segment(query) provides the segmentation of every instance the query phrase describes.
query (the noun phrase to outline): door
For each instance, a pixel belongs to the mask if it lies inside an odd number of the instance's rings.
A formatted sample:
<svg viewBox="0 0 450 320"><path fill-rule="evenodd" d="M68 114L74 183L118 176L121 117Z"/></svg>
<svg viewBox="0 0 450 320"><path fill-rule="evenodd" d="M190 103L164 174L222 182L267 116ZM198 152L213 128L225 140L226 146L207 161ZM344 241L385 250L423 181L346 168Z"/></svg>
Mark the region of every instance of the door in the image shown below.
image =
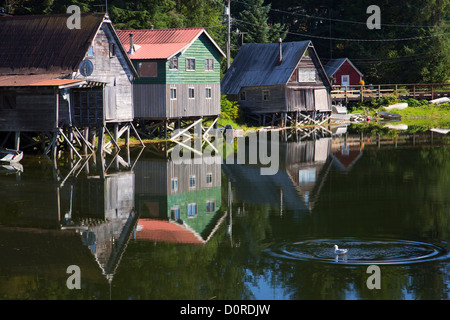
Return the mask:
<svg viewBox="0 0 450 320"><path fill-rule="evenodd" d="M344 86L349 86L350 84L350 76L348 75L342 75L341 78L341 85Z"/></svg>

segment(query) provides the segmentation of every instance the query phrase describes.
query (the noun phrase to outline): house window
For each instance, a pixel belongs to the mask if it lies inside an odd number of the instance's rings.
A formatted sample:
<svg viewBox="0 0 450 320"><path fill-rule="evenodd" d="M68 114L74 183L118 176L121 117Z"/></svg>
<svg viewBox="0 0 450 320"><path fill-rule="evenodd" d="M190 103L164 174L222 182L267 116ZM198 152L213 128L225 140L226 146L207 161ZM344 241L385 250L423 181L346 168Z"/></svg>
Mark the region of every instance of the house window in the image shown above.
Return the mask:
<svg viewBox="0 0 450 320"><path fill-rule="evenodd" d="M173 178L172 180L171 178L171 190L175 192L178 190L178 180L177 178Z"/></svg>
<svg viewBox="0 0 450 320"><path fill-rule="evenodd" d="M268 101L270 99L269 90L263 90L263 99L264 101Z"/></svg>
<svg viewBox="0 0 450 320"><path fill-rule="evenodd" d="M216 211L215 210L215 200L210 200L206 202L206 212L209 213Z"/></svg>
<svg viewBox="0 0 450 320"><path fill-rule="evenodd" d="M208 58L210 59L205 59L205 71L214 71L214 59L212 59Z"/></svg>
<svg viewBox="0 0 450 320"><path fill-rule="evenodd" d="M138 64L139 70L139 76L142 77L149 77L154 78L158 76L157 63L158 62L141 62Z"/></svg>
<svg viewBox="0 0 450 320"><path fill-rule="evenodd" d="M241 101L245 101L246 99L246 93L247 92L244 91L240 92L240 99Z"/></svg>
<svg viewBox="0 0 450 320"><path fill-rule="evenodd" d="M298 69L298 82L316 82L317 80L317 73L315 69Z"/></svg>
<svg viewBox="0 0 450 320"><path fill-rule="evenodd" d="M197 204L195 203L191 203L187 205L187 216L189 217L193 217L197 215Z"/></svg>
<svg viewBox="0 0 450 320"><path fill-rule="evenodd" d="M115 45L114 43L110 43L109 46L109 57L112 58L116 56L116 54L115 49L116 51Z"/></svg>
<svg viewBox="0 0 450 320"><path fill-rule="evenodd" d="M188 95L189 99L194 99L195 97L195 92L194 88L188 88Z"/></svg>
<svg viewBox="0 0 450 320"><path fill-rule="evenodd" d="M195 58L186 58L186 71L195 71L196 69L196 63Z"/></svg>
<svg viewBox="0 0 450 320"><path fill-rule="evenodd" d="M189 182L189 186L190 188L194 188L196 185L196 177L197 176L193 175L191 177L190 175Z"/></svg>
<svg viewBox="0 0 450 320"><path fill-rule="evenodd" d="M207 173L206 176L206 183L208 184L212 184L212 173Z"/></svg>
<svg viewBox="0 0 450 320"><path fill-rule="evenodd" d="M87 53L87 56L93 56L94 55L93 46L90 46Z"/></svg>
<svg viewBox="0 0 450 320"><path fill-rule="evenodd" d="M206 88L205 91L205 95L207 99L213 98L212 97L212 89L210 88Z"/></svg>
<svg viewBox="0 0 450 320"><path fill-rule="evenodd" d="M180 218L180 208L179 206L175 206L170 209L170 219L173 220L179 220Z"/></svg>
<svg viewBox="0 0 450 320"><path fill-rule="evenodd" d="M177 89L175 88L170 88L170 99L172 100L176 100L177 98Z"/></svg>
<svg viewBox="0 0 450 320"><path fill-rule="evenodd" d="M177 57L173 57L169 59L169 70L174 71L174 70L178 70L178 59Z"/></svg>

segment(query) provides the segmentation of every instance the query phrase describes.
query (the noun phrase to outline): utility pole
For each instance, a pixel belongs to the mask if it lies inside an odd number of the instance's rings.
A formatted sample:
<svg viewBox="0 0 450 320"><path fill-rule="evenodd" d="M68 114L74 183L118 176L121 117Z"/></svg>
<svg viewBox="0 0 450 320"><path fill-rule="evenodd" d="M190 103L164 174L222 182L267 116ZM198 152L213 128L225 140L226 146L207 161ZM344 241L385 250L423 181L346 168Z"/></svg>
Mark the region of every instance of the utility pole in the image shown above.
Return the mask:
<svg viewBox="0 0 450 320"><path fill-rule="evenodd" d="M231 0L228 0L227 15L227 56L227 69L231 68L230 67L230 56L231 42L230 38L231 28L231 21L230 4Z"/></svg>

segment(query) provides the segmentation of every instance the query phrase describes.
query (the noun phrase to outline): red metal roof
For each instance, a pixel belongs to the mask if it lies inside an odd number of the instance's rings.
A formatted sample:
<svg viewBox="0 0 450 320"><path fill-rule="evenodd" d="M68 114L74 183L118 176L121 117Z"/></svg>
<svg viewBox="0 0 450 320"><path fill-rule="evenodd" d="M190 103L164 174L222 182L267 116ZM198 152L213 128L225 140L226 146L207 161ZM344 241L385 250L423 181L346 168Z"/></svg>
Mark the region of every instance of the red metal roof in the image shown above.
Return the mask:
<svg viewBox="0 0 450 320"><path fill-rule="evenodd" d="M133 34L133 42L136 52L128 56L132 59L167 59L186 48L204 32L210 39L222 54L221 50L207 33L204 28L180 28L176 29L159 29L137 30L116 30L119 38L128 53L130 46L130 34Z"/></svg>
<svg viewBox="0 0 450 320"><path fill-rule="evenodd" d="M58 86L74 84L85 81L78 79L57 79L57 77L62 75L54 74L43 74L39 75L14 75L0 76L0 87L6 87L29 86Z"/></svg>
<svg viewBox="0 0 450 320"><path fill-rule="evenodd" d="M193 232L187 229L182 225L178 223L173 222L164 220L148 219L138 219L138 227L135 233L135 238L139 240L147 240L159 242L179 243L198 244L204 244L205 242L197 235Z"/></svg>

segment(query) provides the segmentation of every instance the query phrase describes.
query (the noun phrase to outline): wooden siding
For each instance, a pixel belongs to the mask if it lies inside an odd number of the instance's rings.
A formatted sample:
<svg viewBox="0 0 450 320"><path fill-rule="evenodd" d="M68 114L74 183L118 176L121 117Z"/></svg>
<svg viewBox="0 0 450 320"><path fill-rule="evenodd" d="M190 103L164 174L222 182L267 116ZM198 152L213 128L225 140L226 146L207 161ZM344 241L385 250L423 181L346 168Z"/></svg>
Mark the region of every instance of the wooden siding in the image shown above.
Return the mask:
<svg viewBox="0 0 450 320"><path fill-rule="evenodd" d="M215 116L220 114L220 84L169 84L165 85L155 84L134 84L134 90L135 119L174 119L188 117ZM170 88L176 89L176 99L170 99ZM194 88L194 99L189 98L189 88ZM211 88L211 98L206 98L206 88Z"/></svg>
<svg viewBox="0 0 450 320"><path fill-rule="evenodd" d="M104 82L107 83L107 90L111 95L115 91L115 100L111 96L107 101L115 103L115 110L111 110L114 106L105 105L108 115L105 120L109 122L132 121L134 117L132 81L132 72L127 63L122 53L118 48L118 44L112 34L107 23L103 23L93 42L93 56L86 56L85 59L91 60L94 65L94 71L90 76L86 78L79 74L75 78ZM109 44L113 44L116 48L115 55L110 57L110 51ZM112 87L115 89L108 89Z"/></svg>
<svg viewBox="0 0 450 320"><path fill-rule="evenodd" d="M248 87L242 88L241 92L245 92L245 100L240 100L240 96L238 101L242 110L256 114L261 113L266 113L281 112L288 111L286 104L285 90L285 86L263 86L259 87ZM263 93L265 90L269 90L269 100L263 100Z"/></svg>
<svg viewBox="0 0 450 320"><path fill-rule="evenodd" d="M55 90L51 88L34 88L30 89L25 88L21 89L10 89L0 91L0 121L0 131L51 131L57 128L57 96Z"/></svg>
<svg viewBox="0 0 450 320"><path fill-rule="evenodd" d="M221 203L221 166L219 157L214 164L206 164L202 158L201 163L197 164L192 161L180 164L176 164L172 161L164 159L142 159L135 165L136 183L136 208L146 211L141 217L149 217L170 218L170 208L176 206L180 206L180 217L183 219L187 218L187 203L197 203L197 215L206 214L206 201L215 201L215 212L220 209ZM191 176L195 176L196 182L194 187L189 186L189 181ZM172 179L176 179L178 186L176 190L172 190L171 185ZM207 183L206 177L210 173L212 178L211 183Z"/></svg>
<svg viewBox="0 0 450 320"><path fill-rule="evenodd" d="M166 85L162 84L134 84L133 87L134 111L136 119L166 119L166 102L167 98L166 89Z"/></svg>
<svg viewBox="0 0 450 320"><path fill-rule="evenodd" d="M100 89L72 89L71 99L71 104L72 120L74 125L79 126L95 126L95 127L103 125L104 122L103 117L103 91L100 87Z"/></svg>
<svg viewBox="0 0 450 320"><path fill-rule="evenodd" d="M238 102L243 110L255 114L282 112L308 111L331 111L331 106L330 91L327 85L327 79L325 74L320 66L320 62L316 59L312 48L308 48L308 54L302 57L302 58L293 72L286 86L282 85L274 86L245 87L240 90L245 93L245 100L240 100L240 95L238 95ZM316 70L316 81L306 82L298 82L298 69L312 69ZM269 90L269 100L263 101L263 92Z"/></svg>
<svg viewBox="0 0 450 320"><path fill-rule="evenodd" d="M220 84L216 83L214 84L184 84L168 85L167 92L167 111L168 118L198 117L203 116L215 116L220 114ZM170 88L175 88L177 91L177 99L170 99ZM189 88L194 88L194 99L189 98ZM211 98L206 98L206 88L211 88Z"/></svg>
<svg viewBox="0 0 450 320"><path fill-rule="evenodd" d="M151 59L145 60L133 60L133 64L139 73L139 62L155 62L159 64L157 68L158 72L157 77L140 77L133 82L136 84L189 84L209 83L213 84L220 83L220 54L209 40L206 35L202 34L184 53L180 53L175 56L178 58L178 70L169 70L169 60L155 60ZM196 71L186 71L186 58L195 58L196 62ZM205 71L205 59L214 59L214 71Z"/></svg>

